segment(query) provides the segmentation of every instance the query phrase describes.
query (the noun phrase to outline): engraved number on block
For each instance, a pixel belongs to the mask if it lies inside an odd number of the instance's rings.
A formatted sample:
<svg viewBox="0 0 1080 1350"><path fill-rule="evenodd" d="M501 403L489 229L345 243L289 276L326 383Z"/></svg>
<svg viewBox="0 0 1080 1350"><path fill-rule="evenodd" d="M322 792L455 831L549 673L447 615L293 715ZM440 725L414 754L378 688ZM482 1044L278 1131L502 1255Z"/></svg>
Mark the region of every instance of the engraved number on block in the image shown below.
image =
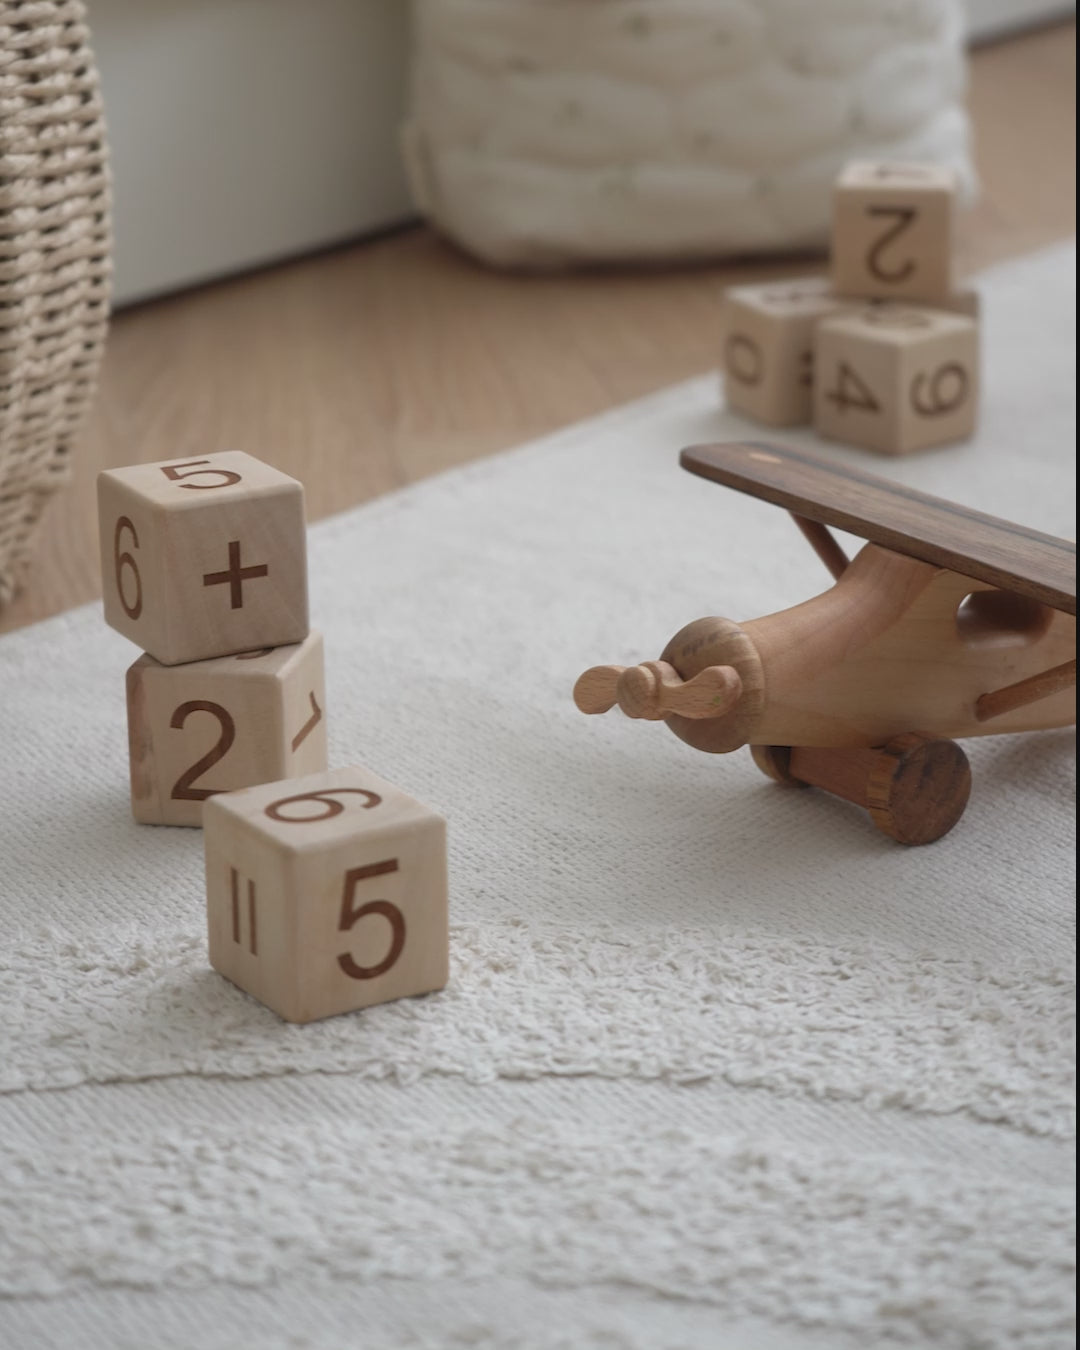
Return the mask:
<svg viewBox="0 0 1080 1350"><path fill-rule="evenodd" d="M812 349L801 353L799 357L798 374L798 382L801 387L812 388L814 362Z"/></svg>
<svg viewBox="0 0 1080 1350"><path fill-rule="evenodd" d="M379 805L382 800L381 796L368 790L352 788L334 788L316 792L299 794L275 801L266 807L264 814L271 819L285 823L306 824L328 820L342 813L344 804L333 799L335 795L350 794L364 796L363 809L370 809ZM296 816L282 814L282 809L292 804L303 802L316 802L327 809L316 815L306 815Z"/></svg>
<svg viewBox="0 0 1080 1350"><path fill-rule="evenodd" d="M880 404L866 384L847 362L839 361L837 369L837 382L835 388L826 391L825 397L843 411L853 408L861 411L878 413L882 411Z"/></svg>
<svg viewBox="0 0 1080 1350"><path fill-rule="evenodd" d="M294 753L307 737L311 733L321 720L322 712L317 702L314 691L310 691L309 695L312 711L311 715L291 741L291 749Z"/></svg>
<svg viewBox="0 0 1080 1350"><path fill-rule="evenodd" d="M230 608L239 609L243 607L243 583L248 580L267 576L270 568L265 564L242 567L241 562L241 544L235 540L228 543L228 567L222 571L203 575L203 587L227 584L230 588Z"/></svg>
<svg viewBox="0 0 1080 1350"><path fill-rule="evenodd" d="M233 941L238 945L243 945L244 909L246 909L248 949L252 955L257 955L257 918L256 889L254 881L249 879L246 888L246 908L241 901L241 892L239 875L235 868L229 867L232 931Z"/></svg>
<svg viewBox="0 0 1080 1350"><path fill-rule="evenodd" d="M162 466L160 471L169 479L179 483L181 487L186 489L207 490L233 485L242 481L242 476L234 471L215 467L201 468L195 466L208 465L211 461L205 460L193 461L178 465ZM215 482L199 482L179 481L203 476L212 475L220 480ZM183 473L184 469L195 471Z"/></svg>
<svg viewBox="0 0 1080 1350"><path fill-rule="evenodd" d="M801 285L797 283L791 283L784 287L762 291L759 296L762 303L779 305L799 303L808 299L820 300L821 296L820 286L815 282L810 282Z"/></svg>
<svg viewBox="0 0 1080 1350"><path fill-rule="evenodd" d="M930 176L930 172L925 166L910 164L884 164L876 166L873 176L880 180L902 179L913 180L924 180Z"/></svg>
<svg viewBox="0 0 1080 1350"><path fill-rule="evenodd" d="M872 217L892 218L894 223L880 235L870 248L867 257L867 267L872 276L883 282L897 284L909 279L916 270L914 259L908 258L898 265L888 266L882 255L917 219L918 213L917 208L897 206L867 206L867 213Z"/></svg>
<svg viewBox="0 0 1080 1350"><path fill-rule="evenodd" d="M940 366L929 376L924 372L917 373L912 382L910 392L911 404L915 412L923 416L936 416L948 414L962 405L968 395L969 381L966 369L959 362L949 362Z"/></svg>
<svg viewBox="0 0 1080 1350"><path fill-rule="evenodd" d="M928 316L912 309L896 308L893 302L885 302L880 305L873 305L862 313L862 322L867 326L879 328L906 329L930 327L931 320Z"/></svg>
<svg viewBox="0 0 1080 1350"><path fill-rule="evenodd" d="M396 963L405 947L406 929L404 917L398 907L386 900L374 900L355 908L355 893L360 884L375 877L397 872L400 867L397 858L348 870L345 875L338 930L348 932L362 919L369 916L381 916L389 922L391 931L390 947L382 961L370 966L360 966L349 952L339 954L337 960L341 969L348 977L358 980L373 979L389 971Z"/></svg>
<svg viewBox="0 0 1080 1350"><path fill-rule="evenodd" d="M116 523L114 535L114 558L116 587L120 603L126 615L133 620L138 619L142 612L143 600L141 578L136 561L130 552L121 552L122 537L125 530L130 533L132 548L139 549L139 539L133 522L127 516L120 516ZM134 578L135 586L135 595L130 605L125 597L123 581L123 571L124 567L129 567Z"/></svg>
<svg viewBox="0 0 1080 1350"><path fill-rule="evenodd" d="M742 334L732 334L727 339L725 345L725 370L739 382L748 386L757 385L762 379L764 368L764 359L759 345L752 339Z"/></svg>
<svg viewBox="0 0 1080 1350"><path fill-rule="evenodd" d="M218 720L221 734L216 744L178 778L171 791L171 798L175 800L204 801L220 790L193 787L194 782L223 758L234 743L236 734L235 722L227 710L215 703L203 700L192 700L177 707L170 720L170 726L174 729L182 729L188 717L195 712L207 712Z"/></svg>

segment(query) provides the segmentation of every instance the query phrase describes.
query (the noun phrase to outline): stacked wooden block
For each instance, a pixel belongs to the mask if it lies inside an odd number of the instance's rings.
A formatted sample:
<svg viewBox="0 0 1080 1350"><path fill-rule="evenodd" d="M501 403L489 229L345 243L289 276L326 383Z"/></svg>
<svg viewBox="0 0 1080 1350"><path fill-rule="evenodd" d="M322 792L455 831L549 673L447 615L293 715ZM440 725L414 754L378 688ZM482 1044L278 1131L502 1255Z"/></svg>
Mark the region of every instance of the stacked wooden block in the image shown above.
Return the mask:
<svg viewBox="0 0 1080 1350"><path fill-rule="evenodd" d="M126 673L132 806L136 819L147 824L205 826L210 955L215 968L290 1021L305 1021L444 986L448 964L445 822L438 815L360 767L328 771L322 637L309 629L303 488L299 482L246 454L230 451L198 459L129 466L99 475L98 499L106 621L145 651Z"/></svg>
<svg viewBox="0 0 1080 1350"><path fill-rule="evenodd" d="M727 406L773 428L811 423L821 436L888 454L902 454L963 439L974 432L978 398L979 298L971 289L957 289L953 278L955 183L951 171L926 164L858 163L846 167L835 187L832 276L733 288L726 293L723 365Z"/></svg>

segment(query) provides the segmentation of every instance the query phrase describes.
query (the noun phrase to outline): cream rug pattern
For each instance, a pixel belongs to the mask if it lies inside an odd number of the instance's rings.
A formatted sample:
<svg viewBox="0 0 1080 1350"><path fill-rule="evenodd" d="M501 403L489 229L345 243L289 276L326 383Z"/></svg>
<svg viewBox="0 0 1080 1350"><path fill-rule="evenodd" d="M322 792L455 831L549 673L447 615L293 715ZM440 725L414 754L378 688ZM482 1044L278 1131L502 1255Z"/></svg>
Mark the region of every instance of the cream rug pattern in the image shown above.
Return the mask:
<svg viewBox="0 0 1080 1350"><path fill-rule="evenodd" d="M705 757L656 726L577 714L569 690L586 665L654 658L672 632L699 614L753 617L809 597L829 580L783 513L678 471L682 444L761 434L723 409L709 374L521 449L426 483L314 527L310 555L315 622L326 634L332 763L362 762L448 814L451 840L452 980L446 992L300 1028L286 1025L210 971L206 961L200 832L135 826L128 814L122 672L137 654L88 607L0 641L0 1343L23 1347L258 1347L267 1350L505 1347L515 1350L785 1350L895 1345L1052 1350L1072 1343L1074 1083L1073 733L969 742L976 787L961 826L929 849L899 849L845 803L769 785L744 755ZM986 276L983 424L972 445L868 467L894 479L1057 534L1073 535L1072 250L1056 248ZM865 468L867 457L799 433L783 439Z"/></svg>

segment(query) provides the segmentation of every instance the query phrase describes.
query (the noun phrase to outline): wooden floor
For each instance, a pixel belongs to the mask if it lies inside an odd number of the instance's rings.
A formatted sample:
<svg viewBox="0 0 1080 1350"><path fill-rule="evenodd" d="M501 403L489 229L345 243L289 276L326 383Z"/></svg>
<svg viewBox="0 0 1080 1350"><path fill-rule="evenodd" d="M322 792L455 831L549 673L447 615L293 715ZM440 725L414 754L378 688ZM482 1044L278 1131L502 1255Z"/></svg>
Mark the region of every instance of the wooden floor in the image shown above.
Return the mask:
<svg viewBox="0 0 1080 1350"><path fill-rule="evenodd" d="M50 506L27 589L0 617L0 631L13 629L99 595L93 480L101 467L237 448L265 458L305 481L312 520L468 460L476 459L716 365L718 293L731 281L809 270L805 261L535 278L497 275L475 265L421 228L135 308L115 318L95 413L80 448L74 481ZM984 196L961 225L961 260L968 271L1071 235L1075 228L1075 28L1069 23L982 49L973 57L970 99Z"/></svg>

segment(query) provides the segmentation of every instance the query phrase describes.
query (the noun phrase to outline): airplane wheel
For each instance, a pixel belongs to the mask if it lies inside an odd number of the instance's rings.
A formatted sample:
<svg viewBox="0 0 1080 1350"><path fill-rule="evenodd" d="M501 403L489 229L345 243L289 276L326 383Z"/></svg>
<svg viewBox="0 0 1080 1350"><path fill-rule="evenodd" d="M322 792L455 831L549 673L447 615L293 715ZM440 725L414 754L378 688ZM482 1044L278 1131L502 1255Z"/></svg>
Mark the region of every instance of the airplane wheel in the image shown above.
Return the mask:
<svg viewBox="0 0 1080 1350"><path fill-rule="evenodd" d="M752 759L762 772L780 784L801 787L814 786L865 808L878 829L896 841L909 845L928 844L946 835L962 817L971 790L970 767L965 753L954 741L904 733L878 748L862 749L751 746Z"/></svg>
<svg viewBox="0 0 1080 1350"><path fill-rule="evenodd" d="M970 794L971 774L968 757L957 743L947 739L934 739L914 734L906 734L897 737L875 751L868 778L866 806L875 826L890 837L907 845L923 845L940 839L957 824L964 812Z"/></svg>
<svg viewBox="0 0 1080 1350"><path fill-rule="evenodd" d="M794 776L790 770L791 748L783 746L751 745L750 750L753 761L758 768L768 777L779 783L789 786L804 788L810 784Z"/></svg>

